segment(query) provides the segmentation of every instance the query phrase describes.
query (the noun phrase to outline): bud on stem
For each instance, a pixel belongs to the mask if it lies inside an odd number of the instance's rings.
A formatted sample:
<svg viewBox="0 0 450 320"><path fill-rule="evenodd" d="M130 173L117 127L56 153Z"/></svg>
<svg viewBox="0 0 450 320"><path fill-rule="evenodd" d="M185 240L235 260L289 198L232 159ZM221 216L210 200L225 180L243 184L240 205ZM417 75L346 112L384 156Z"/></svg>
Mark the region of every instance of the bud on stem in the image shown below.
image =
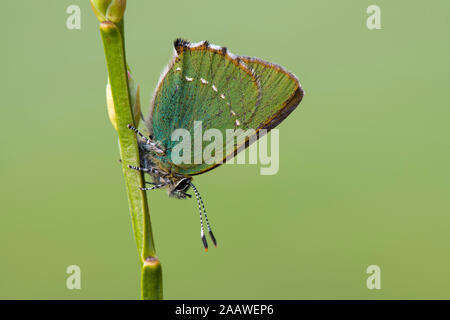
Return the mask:
<svg viewBox="0 0 450 320"><path fill-rule="evenodd" d="M140 86L135 83L129 70L127 70L130 99L134 121L134 125L138 128L141 116L140 101ZM111 88L110 84L108 79L108 83L106 87L107 106L109 118L116 131L117 129L116 117L115 112L114 103L112 95Z"/></svg>

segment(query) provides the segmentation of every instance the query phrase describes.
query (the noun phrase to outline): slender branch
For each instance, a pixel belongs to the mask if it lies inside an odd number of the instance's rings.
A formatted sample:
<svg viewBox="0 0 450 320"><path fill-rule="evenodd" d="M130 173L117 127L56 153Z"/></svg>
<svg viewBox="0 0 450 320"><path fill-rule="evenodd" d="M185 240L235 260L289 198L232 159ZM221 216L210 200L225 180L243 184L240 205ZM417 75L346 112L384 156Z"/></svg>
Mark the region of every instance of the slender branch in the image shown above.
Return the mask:
<svg viewBox="0 0 450 320"><path fill-rule="evenodd" d="M101 22L100 31L104 47L106 61L108 72L110 89L113 102L115 126L118 133L120 154L128 199L134 234L138 251L140 255L141 271L141 299L162 299L162 273L161 266L157 257L154 244L148 205L145 191L140 190L144 185L143 173L129 169L127 165L139 166L139 150L134 132L127 128L128 124L135 124L131 103L124 44L123 21L122 17L125 4L124 0L109 1L91 0L94 11ZM121 19L116 19L118 15Z"/></svg>

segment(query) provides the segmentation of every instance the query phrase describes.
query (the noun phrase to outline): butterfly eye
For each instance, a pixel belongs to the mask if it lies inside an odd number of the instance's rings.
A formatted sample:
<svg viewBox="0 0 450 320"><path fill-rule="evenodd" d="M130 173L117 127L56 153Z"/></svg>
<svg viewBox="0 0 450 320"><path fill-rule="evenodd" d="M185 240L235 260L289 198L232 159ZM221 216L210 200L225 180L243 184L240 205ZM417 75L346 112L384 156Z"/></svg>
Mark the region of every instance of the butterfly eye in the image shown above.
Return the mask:
<svg viewBox="0 0 450 320"><path fill-rule="evenodd" d="M189 179L185 178L184 178L178 182L175 187L175 190L180 191L186 192L190 185L189 183Z"/></svg>

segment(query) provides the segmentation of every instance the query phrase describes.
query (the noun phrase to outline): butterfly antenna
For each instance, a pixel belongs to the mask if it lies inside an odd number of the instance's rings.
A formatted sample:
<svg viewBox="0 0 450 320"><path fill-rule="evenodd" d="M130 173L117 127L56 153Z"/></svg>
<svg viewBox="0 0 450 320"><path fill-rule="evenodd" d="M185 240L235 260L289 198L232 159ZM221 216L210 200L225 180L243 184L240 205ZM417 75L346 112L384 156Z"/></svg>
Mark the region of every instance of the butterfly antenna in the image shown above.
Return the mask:
<svg viewBox="0 0 450 320"><path fill-rule="evenodd" d="M210 226L207 215L203 200L199 192L195 186L190 182L190 184L193 189L197 199L197 201L199 205L199 210L202 210L200 209L200 205L201 205L207 226L208 231L211 239L215 247L217 247L217 243ZM203 231L203 227L202 225L202 229Z"/></svg>
<svg viewBox="0 0 450 320"><path fill-rule="evenodd" d="M203 221L201 205L200 198L199 194L195 187L191 184L189 184L193 187L197 201L198 205L200 218L201 230L201 238L206 252L207 250L208 252L208 246L204 231Z"/></svg>

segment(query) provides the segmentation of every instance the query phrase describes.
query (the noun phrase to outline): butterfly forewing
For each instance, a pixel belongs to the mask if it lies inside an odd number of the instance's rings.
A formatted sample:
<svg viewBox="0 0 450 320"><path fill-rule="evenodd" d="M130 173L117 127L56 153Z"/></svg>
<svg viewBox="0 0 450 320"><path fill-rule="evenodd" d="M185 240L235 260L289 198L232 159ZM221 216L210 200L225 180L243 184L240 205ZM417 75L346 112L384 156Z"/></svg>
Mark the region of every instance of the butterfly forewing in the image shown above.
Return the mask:
<svg viewBox="0 0 450 320"><path fill-rule="evenodd" d="M194 137L194 121L200 121L204 131L210 128L215 128L224 132L228 128L234 128L237 114L250 117L256 108L260 93L257 81L252 72L247 69L244 64L227 54L226 50L209 46L207 42L195 45L181 44L175 47L177 53L170 67L158 86L152 103L153 107L151 122L151 131L155 140L160 141L166 149L166 155L160 159L163 166L174 167L170 161L171 151L178 141L171 141L171 135L174 130L182 128L188 130L191 137ZM175 168L179 173L192 174L207 168L211 165L205 163L201 164L192 163L190 164L181 164ZM192 160L196 158L195 152L202 152L203 148L192 148ZM208 142L204 142L204 148Z"/></svg>

